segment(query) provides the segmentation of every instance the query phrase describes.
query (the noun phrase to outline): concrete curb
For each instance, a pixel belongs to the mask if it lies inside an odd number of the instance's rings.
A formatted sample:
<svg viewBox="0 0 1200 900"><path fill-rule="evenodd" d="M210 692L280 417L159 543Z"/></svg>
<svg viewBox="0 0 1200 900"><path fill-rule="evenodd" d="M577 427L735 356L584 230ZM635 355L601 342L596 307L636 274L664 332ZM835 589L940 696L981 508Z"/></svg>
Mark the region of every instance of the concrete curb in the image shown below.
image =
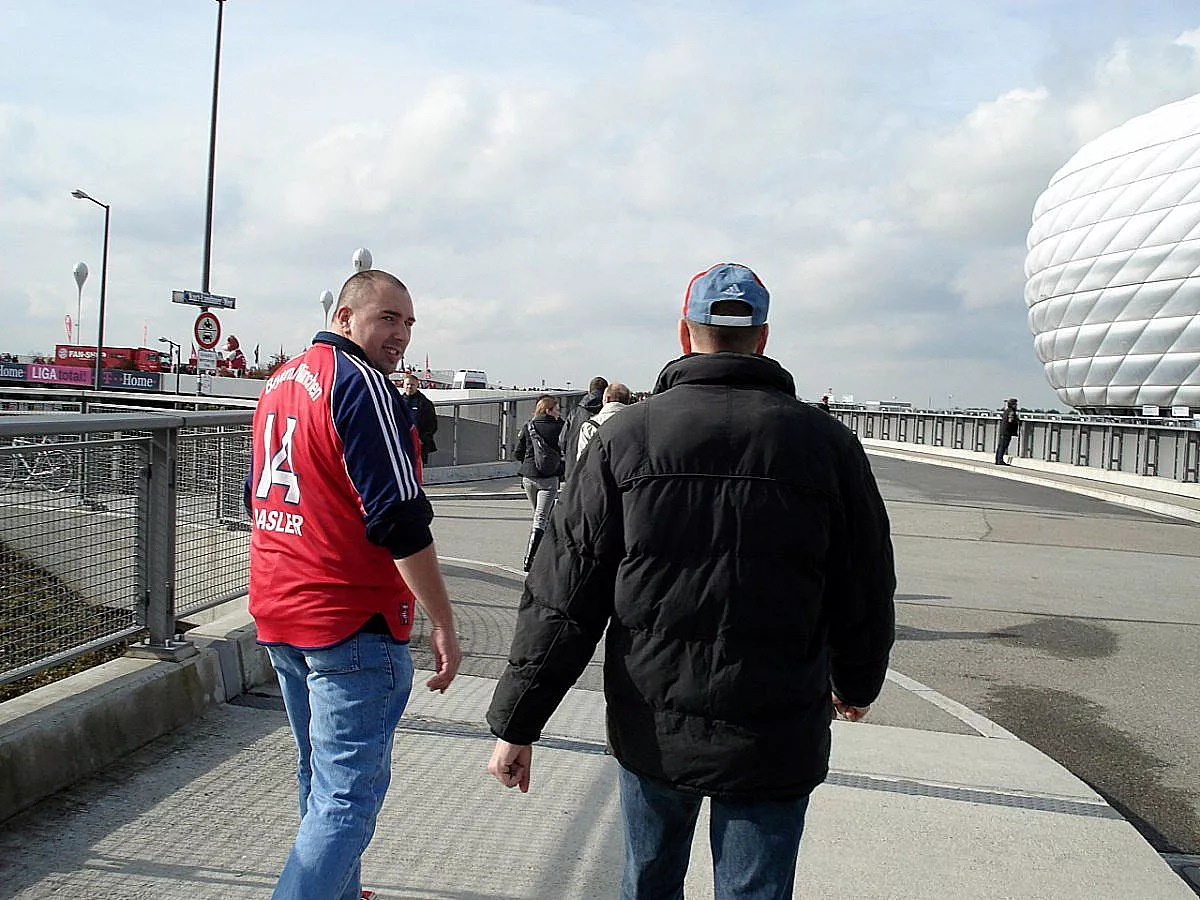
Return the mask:
<svg viewBox="0 0 1200 900"><path fill-rule="evenodd" d="M465 465L429 467L422 470L423 485L454 484L516 476L519 465L518 461L502 461Z"/></svg>
<svg viewBox="0 0 1200 900"><path fill-rule="evenodd" d="M875 439L864 439L860 441L868 453L915 462L952 468L1061 490L1193 523L1200 523L1200 509L1169 502L1131 495L1118 491L1065 482L1049 476L1057 471L1044 468L1050 464L1042 463L1040 468L1045 474L1039 476L1039 470L1025 465L1026 460L1016 459L1006 467L999 467L991 463L935 452L926 447L907 449L892 442L886 442ZM1085 477L1073 472L1064 472L1067 477ZM1180 493L1181 500L1191 495ZM1158 488L1159 493L1166 494L1170 493Z"/></svg>
<svg viewBox="0 0 1200 900"><path fill-rule="evenodd" d="M255 643L255 630L246 613L236 613L192 631L199 653L179 662L124 657L93 668L0 704L0 821L85 778L95 774L145 744L188 723L220 703L273 676L264 650Z"/></svg>

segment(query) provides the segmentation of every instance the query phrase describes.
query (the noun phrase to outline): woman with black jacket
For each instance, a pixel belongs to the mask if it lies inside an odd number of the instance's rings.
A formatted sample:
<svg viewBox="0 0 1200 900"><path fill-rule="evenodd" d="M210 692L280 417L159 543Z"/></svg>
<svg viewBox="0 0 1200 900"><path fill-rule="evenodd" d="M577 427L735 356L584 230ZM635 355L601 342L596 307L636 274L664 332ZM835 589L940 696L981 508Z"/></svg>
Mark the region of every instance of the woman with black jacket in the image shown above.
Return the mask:
<svg viewBox="0 0 1200 900"><path fill-rule="evenodd" d="M563 470L563 455L560 448L559 440L563 425L558 400L550 395L541 395L538 399L533 416L521 431L514 453L514 458L521 462L519 470L522 480L522 486L534 509L532 526L523 566L525 571L529 571L535 553L544 533L556 498Z"/></svg>

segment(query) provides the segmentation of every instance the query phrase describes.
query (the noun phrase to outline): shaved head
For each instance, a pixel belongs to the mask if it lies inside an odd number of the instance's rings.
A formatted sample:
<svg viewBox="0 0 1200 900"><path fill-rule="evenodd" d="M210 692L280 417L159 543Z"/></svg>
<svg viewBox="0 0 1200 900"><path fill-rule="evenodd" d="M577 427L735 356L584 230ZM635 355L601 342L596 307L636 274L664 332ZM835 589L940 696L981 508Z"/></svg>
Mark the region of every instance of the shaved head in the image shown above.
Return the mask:
<svg viewBox="0 0 1200 900"><path fill-rule="evenodd" d="M411 338L411 330L416 320L411 296L403 283L388 273L378 270L368 270L352 276L342 288L337 308L331 320L331 330L358 345L368 360L378 369L386 374L393 372L401 361Z"/></svg>
<svg viewBox="0 0 1200 900"><path fill-rule="evenodd" d="M390 288L397 289L407 294L408 290L400 280L385 271L372 269L356 273L347 280L339 293L337 309L344 307L354 310L361 309L363 302L371 297L382 288Z"/></svg>

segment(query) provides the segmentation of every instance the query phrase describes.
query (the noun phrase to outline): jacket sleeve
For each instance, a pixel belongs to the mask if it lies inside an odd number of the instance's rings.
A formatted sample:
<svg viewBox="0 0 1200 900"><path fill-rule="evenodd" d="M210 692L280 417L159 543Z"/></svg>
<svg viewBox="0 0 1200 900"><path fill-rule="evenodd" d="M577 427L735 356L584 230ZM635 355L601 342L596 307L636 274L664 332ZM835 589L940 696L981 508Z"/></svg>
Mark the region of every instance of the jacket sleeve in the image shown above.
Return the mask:
<svg viewBox="0 0 1200 900"><path fill-rule="evenodd" d="M894 636L894 595L896 583L888 517L868 461L857 439L848 433L840 465L841 518L835 529L826 593L832 688L844 702L856 707L872 704L882 689Z"/></svg>
<svg viewBox="0 0 1200 900"><path fill-rule="evenodd" d="M514 458L518 461L524 461L528 451L527 438L527 425L523 425L520 431L514 453Z"/></svg>
<svg viewBox="0 0 1200 900"><path fill-rule="evenodd" d="M438 431L438 419L435 407L430 400L422 395L421 414L423 420L419 425L419 430L432 436Z"/></svg>
<svg viewBox="0 0 1200 900"><path fill-rule="evenodd" d="M423 549L433 542L431 530L432 508L417 479L412 425L409 412L396 389L374 367L339 352L337 373L331 398L333 422L342 443L346 470L363 508L367 539L386 549L396 558L405 558Z"/></svg>
<svg viewBox="0 0 1200 900"><path fill-rule="evenodd" d="M567 448L567 452L572 452L577 459L581 457L588 444L599 428L591 419L581 424L577 443L575 446Z"/></svg>
<svg viewBox="0 0 1200 900"><path fill-rule="evenodd" d="M523 592L507 667L497 684L486 719L494 735L513 744L530 744L540 739L543 727L590 660L611 616L616 573L623 549L623 523L620 496L602 448L594 443L580 461L577 478L553 515Z"/></svg>

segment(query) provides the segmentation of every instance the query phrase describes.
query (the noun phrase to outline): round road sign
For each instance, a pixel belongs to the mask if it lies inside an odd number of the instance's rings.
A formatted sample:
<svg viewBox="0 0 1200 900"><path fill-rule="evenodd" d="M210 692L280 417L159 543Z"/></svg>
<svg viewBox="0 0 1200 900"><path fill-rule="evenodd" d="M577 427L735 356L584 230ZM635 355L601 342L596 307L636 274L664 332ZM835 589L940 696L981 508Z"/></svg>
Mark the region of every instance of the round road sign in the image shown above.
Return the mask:
<svg viewBox="0 0 1200 900"><path fill-rule="evenodd" d="M194 336L199 347L206 350L211 350L216 347L221 335L221 327L217 317L213 312L203 311L196 317L194 328Z"/></svg>

